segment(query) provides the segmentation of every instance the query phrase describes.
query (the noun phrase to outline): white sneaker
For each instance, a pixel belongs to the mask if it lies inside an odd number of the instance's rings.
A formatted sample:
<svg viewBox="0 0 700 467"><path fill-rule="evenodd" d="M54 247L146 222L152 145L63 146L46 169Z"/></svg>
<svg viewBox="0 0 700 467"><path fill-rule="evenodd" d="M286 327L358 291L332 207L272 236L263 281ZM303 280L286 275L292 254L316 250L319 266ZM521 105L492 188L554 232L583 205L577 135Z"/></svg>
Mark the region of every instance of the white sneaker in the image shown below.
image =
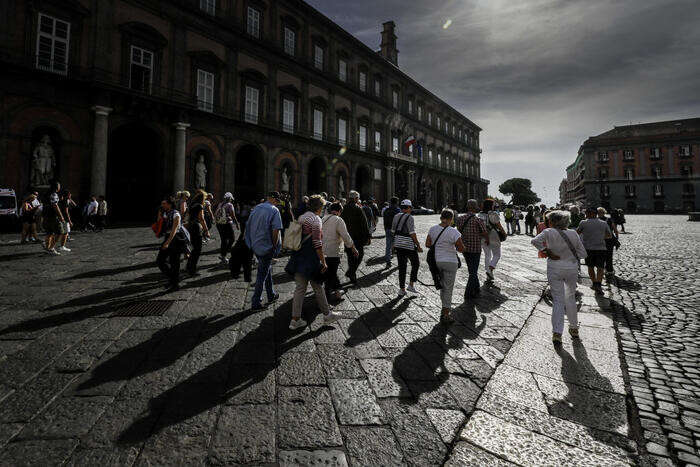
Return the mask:
<svg viewBox="0 0 700 467"><path fill-rule="evenodd" d="M290 323L289 328L291 330L296 330L304 327L308 324L302 319L300 318L296 320L292 319Z"/></svg>
<svg viewBox="0 0 700 467"><path fill-rule="evenodd" d="M419 293L418 292L415 288L414 286L409 285L406 290L409 292L415 293Z"/></svg>
<svg viewBox="0 0 700 467"><path fill-rule="evenodd" d="M59 249L61 250L59 251L64 251L69 252L72 250L70 249L65 246L61 246Z"/></svg>
<svg viewBox="0 0 700 467"><path fill-rule="evenodd" d="M398 292L398 296L401 297L406 295L407 294L405 290L401 290Z"/></svg>
<svg viewBox="0 0 700 467"><path fill-rule="evenodd" d="M222 256L220 256L220 262L223 264L228 264L228 262L227 258L226 258Z"/></svg>
<svg viewBox="0 0 700 467"><path fill-rule="evenodd" d="M61 255L60 254L54 247L53 249L49 250L50 254L57 256Z"/></svg>
<svg viewBox="0 0 700 467"><path fill-rule="evenodd" d="M342 318L342 314L338 312L335 312L331 311L326 316L325 314L323 319L325 324L330 324Z"/></svg>

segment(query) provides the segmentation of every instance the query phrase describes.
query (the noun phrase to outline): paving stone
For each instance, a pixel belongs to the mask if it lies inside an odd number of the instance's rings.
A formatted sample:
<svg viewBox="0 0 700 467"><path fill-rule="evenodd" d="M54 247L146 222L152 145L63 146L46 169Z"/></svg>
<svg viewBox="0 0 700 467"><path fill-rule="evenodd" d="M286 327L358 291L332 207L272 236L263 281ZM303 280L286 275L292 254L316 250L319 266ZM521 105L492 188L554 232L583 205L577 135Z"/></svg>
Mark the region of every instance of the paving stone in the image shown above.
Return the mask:
<svg viewBox="0 0 700 467"><path fill-rule="evenodd" d="M0 421L5 423L14 422L27 422L31 419L59 395L77 376L73 374L63 374L50 371L46 371L39 376L34 384L26 386L17 390L4 399L0 404Z"/></svg>
<svg viewBox="0 0 700 467"><path fill-rule="evenodd" d="M329 391L324 387L278 387L278 420L279 446L284 449L295 448L319 448L340 446L342 442Z"/></svg>
<svg viewBox="0 0 700 467"><path fill-rule="evenodd" d="M18 437L18 439L35 439L78 438L86 434L112 401L111 397L98 396L94 397L62 397L57 400L46 410L28 424Z"/></svg>
<svg viewBox="0 0 700 467"><path fill-rule="evenodd" d="M342 344L332 344L324 345L322 344L317 346L318 354L326 376L327 378L350 379L364 379L366 375L351 349Z"/></svg>
<svg viewBox="0 0 700 467"><path fill-rule="evenodd" d="M224 465L254 463L274 463L276 456L276 421L275 410L272 405L238 405L223 407L209 448L210 452L209 462L218 465Z"/></svg>
<svg viewBox="0 0 700 467"><path fill-rule="evenodd" d="M336 414L341 425L370 425L383 423L383 417L381 409L375 400L375 396L366 380L344 379L330 379L328 383Z"/></svg>
<svg viewBox="0 0 700 467"><path fill-rule="evenodd" d="M371 465L394 466L406 465L400 446L399 446L393 433L389 428L376 426L361 427L343 426L341 429L343 435L345 448L353 465Z"/></svg>
<svg viewBox="0 0 700 467"><path fill-rule="evenodd" d="M455 445L450 457L444 465L447 467L455 467L469 465L487 465L497 467L507 467L517 465L495 456L482 449L478 448L466 441L459 441Z"/></svg>
<svg viewBox="0 0 700 467"><path fill-rule="evenodd" d="M16 466L25 465L61 465L69 458L79 442L73 439L65 439L61 440L28 440L9 443L2 452L2 463L6 465Z"/></svg>
<svg viewBox="0 0 700 467"><path fill-rule="evenodd" d="M277 372L278 381L280 385L320 385L325 384L326 380L318 355L316 353L300 352L290 352L281 356Z"/></svg>
<svg viewBox="0 0 700 467"><path fill-rule="evenodd" d="M344 452L339 450L318 450L310 451L297 450L293 451L281 451L279 457L279 466L319 466L346 467L348 463Z"/></svg>
<svg viewBox="0 0 700 467"><path fill-rule="evenodd" d="M374 392L378 398L393 397L413 397L406 383L398 374L394 373L393 364L390 360L382 359L363 359L360 362L364 370L367 374L368 381Z"/></svg>
<svg viewBox="0 0 700 467"><path fill-rule="evenodd" d="M463 412L458 410L427 408L426 413L430 420L445 444L450 445L457 434L458 431L462 426L466 418Z"/></svg>

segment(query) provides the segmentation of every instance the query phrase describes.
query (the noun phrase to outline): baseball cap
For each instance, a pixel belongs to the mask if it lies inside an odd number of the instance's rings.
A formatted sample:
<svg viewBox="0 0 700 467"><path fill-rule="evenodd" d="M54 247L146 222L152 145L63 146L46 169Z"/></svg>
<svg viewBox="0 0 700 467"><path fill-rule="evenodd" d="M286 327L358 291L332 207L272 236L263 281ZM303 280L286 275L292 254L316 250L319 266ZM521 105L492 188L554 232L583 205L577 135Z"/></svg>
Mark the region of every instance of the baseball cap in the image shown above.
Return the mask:
<svg viewBox="0 0 700 467"><path fill-rule="evenodd" d="M268 198L272 198L278 200L278 202L281 198L281 195L276 191L272 191L268 193Z"/></svg>
<svg viewBox="0 0 700 467"><path fill-rule="evenodd" d="M223 198L226 199L233 199L233 196L231 192L227 192L225 193Z"/></svg>
<svg viewBox="0 0 700 467"><path fill-rule="evenodd" d="M411 200L407 199L404 199L400 204L401 207L412 207L412 203Z"/></svg>

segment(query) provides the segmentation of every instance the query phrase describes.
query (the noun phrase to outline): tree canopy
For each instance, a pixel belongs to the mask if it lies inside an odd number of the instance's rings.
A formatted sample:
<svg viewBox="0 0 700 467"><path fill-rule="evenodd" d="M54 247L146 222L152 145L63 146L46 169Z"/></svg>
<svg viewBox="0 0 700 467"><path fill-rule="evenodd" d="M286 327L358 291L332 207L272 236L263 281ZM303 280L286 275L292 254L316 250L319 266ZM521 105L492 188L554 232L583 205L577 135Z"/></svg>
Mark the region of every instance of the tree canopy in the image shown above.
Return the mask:
<svg viewBox="0 0 700 467"><path fill-rule="evenodd" d="M536 203L540 201L540 198L531 190L532 184L531 180L523 178L511 178L502 183L499 187L499 192L506 196L511 196L511 203L518 205L526 205Z"/></svg>

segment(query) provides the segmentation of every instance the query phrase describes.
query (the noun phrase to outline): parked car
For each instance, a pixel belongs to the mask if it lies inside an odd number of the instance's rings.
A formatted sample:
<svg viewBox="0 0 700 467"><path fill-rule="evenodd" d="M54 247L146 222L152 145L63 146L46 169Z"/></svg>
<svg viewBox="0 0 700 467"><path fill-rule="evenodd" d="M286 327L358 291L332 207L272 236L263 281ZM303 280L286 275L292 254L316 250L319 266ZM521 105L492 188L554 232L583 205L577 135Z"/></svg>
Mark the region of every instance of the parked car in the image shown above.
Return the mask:
<svg viewBox="0 0 700 467"><path fill-rule="evenodd" d="M412 210L412 214L417 215L431 215L435 213L434 210L427 208L423 206L418 206L418 207Z"/></svg>
<svg viewBox="0 0 700 467"><path fill-rule="evenodd" d="M16 228L19 224L19 215L16 194L13 189L5 188L0 188L0 225L4 228Z"/></svg>

